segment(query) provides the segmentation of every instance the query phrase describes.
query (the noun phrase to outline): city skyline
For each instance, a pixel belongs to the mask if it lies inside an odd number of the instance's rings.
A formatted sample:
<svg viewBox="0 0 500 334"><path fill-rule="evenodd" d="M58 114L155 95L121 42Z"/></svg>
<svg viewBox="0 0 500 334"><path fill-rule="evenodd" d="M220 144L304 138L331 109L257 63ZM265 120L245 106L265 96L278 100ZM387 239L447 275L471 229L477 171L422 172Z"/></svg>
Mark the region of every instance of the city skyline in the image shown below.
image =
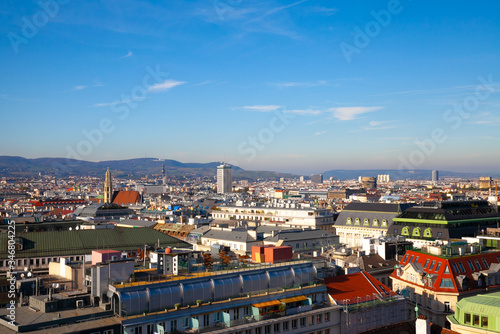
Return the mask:
<svg viewBox="0 0 500 334"><path fill-rule="evenodd" d="M4 3L0 4L2 69L0 84L0 104L5 127L0 135L3 145L0 155L22 156L27 158L66 157L92 161L129 159L148 156L190 162L225 161L245 169L311 174L333 169L429 169L476 172L497 171L500 162L498 129L500 125L499 45L497 41L500 25L496 18L500 5L492 0L471 5L452 2L439 3L400 1L348 3L332 3L324 1L269 2L219 1L186 3L179 1L167 3L130 1L85 3L50 0L40 2Z"/></svg>

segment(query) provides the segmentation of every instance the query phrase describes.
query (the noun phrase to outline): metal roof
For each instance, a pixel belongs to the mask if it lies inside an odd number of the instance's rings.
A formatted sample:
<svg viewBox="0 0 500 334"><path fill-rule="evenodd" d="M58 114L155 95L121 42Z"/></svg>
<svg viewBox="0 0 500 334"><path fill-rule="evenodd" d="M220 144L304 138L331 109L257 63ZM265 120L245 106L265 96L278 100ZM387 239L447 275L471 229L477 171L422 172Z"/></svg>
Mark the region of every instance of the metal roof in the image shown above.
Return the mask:
<svg viewBox="0 0 500 334"><path fill-rule="evenodd" d="M149 228L117 228L110 229L82 230L67 231L29 232L16 233L16 238L22 238L23 246L23 250L16 250L16 258L59 256L86 254L91 254L92 250L105 248L123 251L136 250L139 248L143 248L145 244L156 245L160 242L160 247L190 247L190 244L187 243L170 236ZM0 234L0 244L7 245L7 232ZM3 247L0 251L0 258L7 259L7 247Z"/></svg>
<svg viewBox="0 0 500 334"><path fill-rule="evenodd" d="M486 315L500 317L500 292L493 293L477 295L472 297L467 297L462 299L457 303L457 307L459 307L463 313L468 313Z"/></svg>

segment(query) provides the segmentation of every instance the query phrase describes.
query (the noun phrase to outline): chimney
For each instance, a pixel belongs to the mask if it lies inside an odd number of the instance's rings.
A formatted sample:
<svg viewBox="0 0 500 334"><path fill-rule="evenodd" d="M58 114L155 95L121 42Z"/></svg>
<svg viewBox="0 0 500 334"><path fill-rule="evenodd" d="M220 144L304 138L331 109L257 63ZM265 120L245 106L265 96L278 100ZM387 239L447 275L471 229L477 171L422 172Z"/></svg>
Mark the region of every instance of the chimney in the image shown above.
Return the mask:
<svg viewBox="0 0 500 334"><path fill-rule="evenodd" d="M430 334L431 332L431 328L429 320L424 316L423 315L419 315L416 320L416 334Z"/></svg>

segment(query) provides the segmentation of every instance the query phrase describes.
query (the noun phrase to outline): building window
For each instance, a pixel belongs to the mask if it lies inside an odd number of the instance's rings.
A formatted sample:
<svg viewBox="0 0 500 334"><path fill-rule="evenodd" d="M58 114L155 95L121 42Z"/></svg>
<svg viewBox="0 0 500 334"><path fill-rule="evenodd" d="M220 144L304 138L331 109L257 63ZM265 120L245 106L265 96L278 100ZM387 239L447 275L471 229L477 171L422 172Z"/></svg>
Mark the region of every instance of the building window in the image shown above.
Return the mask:
<svg viewBox="0 0 500 334"><path fill-rule="evenodd" d="M360 225L360 219L359 218L355 218L355 222L354 225Z"/></svg>
<svg viewBox="0 0 500 334"><path fill-rule="evenodd" d="M474 267L471 261L469 259L467 262L469 266L472 271L475 271Z"/></svg>
<svg viewBox="0 0 500 334"><path fill-rule="evenodd" d="M374 226L378 226L379 224L378 219L373 219L372 224Z"/></svg>
<svg viewBox="0 0 500 334"><path fill-rule="evenodd" d="M369 219L365 218L363 222L363 226L369 226L370 224L370 223Z"/></svg>
<svg viewBox="0 0 500 334"><path fill-rule="evenodd" d="M170 322L170 327L171 327L170 331L176 331L177 329L177 321L176 319L171 321Z"/></svg>
<svg viewBox="0 0 500 334"><path fill-rule="evenodd" d="M482 269L478 260L479 259L475 259L474 261L476 266L478 270L482 270Z"/></svg>
<svg viewBox="0 0 500 334"><path fill-rule="evenodd" d="M443 278L441 281L440 287L443 288L453 288L453 283L451 279L447 278Z"/></svg>
<svg viewBox="0 0 500 334"><path fill-rule="evenodd" d="M449 267L447 264L444 271L444 273L449 273Z"/></svg>
<svg viewBox="0 0 500 334"><path fill-rule="evenodd" d="M401 235L405 236L409 236L409 227L406 226L402 228L402 230Z"/></svg>
<svg viewBox="0 0 500 334"><path fill-rule="evenodd" d="M352 223L352 218L348 217L350 218L347 218L346 223L347 225L351 225Z"/></svg>
<svg viewBox="0 0 500 334"><path fill-rule="evenodd" d="M407 262L406 261L408 258L409 254L407 252L403 260L403 262Z"/></svg>
<svg viewBox="0 0 500 334"><path fill-rule="evenodd" d="M460 262L458 262L458 265L461 271L465 273L465 270L463 264Z"/></svg>
<svg viewBox="0 0 500 334"><path fill-rule="evenodd" d="M450 312L450 302L446 301L444 302L445 312Z"/></svg>
<svg viewBox="0 0 500 334"><path fill-rule="evenodd" d="M467 313L465 313L464 318L464 323L467 324L471 324L471 314Z"/></svg>
<svg viewBox="0 0 500 334"><path fill-rule="evenodd" d="M432 271L434 266L436 262L437 261L433 260L429 268L429 271Z"/></svg>
<svg viewBox="0 0 500 334"><path fill-rule="evenodd" d="M274 332L277 333L280 331L280 323L275 323L274 326Z"/></svg>
<svg viewBox="0 0 500 334"><path fill-rule="evenodd" d="M439 262L436 267L435 271L438 272L441 266L441 262Z"/></svg>
<svg viewBox="0 0 500 334"><path fill-rule="evenodd" d="M317 314L316 321L316 323L321 323L322 321L322 314Z"/></svg>
<svg viewBox="0 0 500 334"><path fill-rule="evenodd" d="M487 261L486 262L485 258L482 258L483 265L484 265L487 270L489 267Z"/></svg>
<svg viewBox="0 0 500 334"><path fill-rule="evenodd" d="M456 263L452 263L452 265L455 271L455 273L459 273L458 267L457 267Z"/></svg>
<svg viewBox="0 0 500 334"><path fill-rule="evenodd" d="M330 334L330 329L325 329L324 332L324 334Z"/></svg>
<svg viewBox="0 0 500 334"><path fill-rule="evenodd" d="M488 325L488 317L486 316L482 316L481 319L481 327L486 327L487 329Z"/></svg>
<svg viewBox="0 0 500 334"><path fill-rule="evenodd" d="M478 326L479 326L479 315L473 315L473 325Z"/></svg>
<svg viewBox="0 0 500 334"><path fill-rule="evenodd" d="M292 328L292 329L296 329L297 327L297 319L293 319L295 320L292 320L292 326L291 324Z"/></svg>
<svg viewBox="0 0 500 334"><path fill-rule="evenodd" d="M387 227L387 220L383 219L382 222L382 227ZM396 231L395 233L397 233Z"/></svg>
<svg viewBox="0 0 500 334"><path fill-rule="evenodd" d="M300 319L300 327L305 327L306 325L306 318L304 317Z"/></svg>
<svg viewBox="0 0 500 334"><path fill-rule="evenodd" d="M183 318L183 327L188 327L189 325L189 318Z"/></svg>
<svg viewBox="0 0 500 334"><path fill-rule="evenodd" d="M329 322L330 320L330 313L325 313L324 316L324 320L325 322Z"/></svg>
<svg viewBox="0 0 500 334"><path fill-rule="evenodd" d="M424 237L429 238L433 237L432 236L432 229L430 228L426 228L424 231Z"/></svg>
<svg viewBox="0 0 500 334"><path fill-rule="evenodd" d="M263 328L265 329L264 333L265 331L265 334L270 334L271 332L271 325L267 325Z"/></svg>
<svg viewBox="0 0 500 334"><path fill-rule="evenodd" d="M430 261L431 260L427 259L424 265L424 268L426 268Z"/></svg>
<svg viewBox="0 0 500 334"><path fill-rule="evenodd" d="M419 257L420 256L416 256L416 257L413 263L415 264L418 263Z"/></svg>
<svg viewBox="0 0 500 334"><path fill-rule="evenodd" d="M419 227L417 227L413 229L412 234L413 237L420 237L421 235L421 231Z"/></svg>
<svg viewBox="0 0 500 334"><path fill-rule="evenodd" d="M283 327L283 331L288 331L289 329L289 323L290 322L287 321L283 322L283 326L281 327Z"/></svg>
<svg viewBox="0 0 500 334"><path fill-rule="evenodd" d="M310 326L314 325L314 316L309 316L308 319L308 325Z"/></svg>

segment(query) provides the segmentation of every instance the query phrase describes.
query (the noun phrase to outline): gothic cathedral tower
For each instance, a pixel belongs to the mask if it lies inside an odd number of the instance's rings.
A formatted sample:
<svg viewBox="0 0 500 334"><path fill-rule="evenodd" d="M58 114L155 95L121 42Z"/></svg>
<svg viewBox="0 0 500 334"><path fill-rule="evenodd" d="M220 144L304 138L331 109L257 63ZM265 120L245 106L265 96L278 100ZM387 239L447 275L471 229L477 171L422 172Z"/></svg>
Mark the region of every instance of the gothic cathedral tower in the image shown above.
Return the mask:
<svg viewBox="0 0 500 334"><path fill-rule="evenodd" d="M112 196L112 185L111 174L108 166L105 176L104 189L104 202L109 204L110 202L111 204Z"/></svg>

